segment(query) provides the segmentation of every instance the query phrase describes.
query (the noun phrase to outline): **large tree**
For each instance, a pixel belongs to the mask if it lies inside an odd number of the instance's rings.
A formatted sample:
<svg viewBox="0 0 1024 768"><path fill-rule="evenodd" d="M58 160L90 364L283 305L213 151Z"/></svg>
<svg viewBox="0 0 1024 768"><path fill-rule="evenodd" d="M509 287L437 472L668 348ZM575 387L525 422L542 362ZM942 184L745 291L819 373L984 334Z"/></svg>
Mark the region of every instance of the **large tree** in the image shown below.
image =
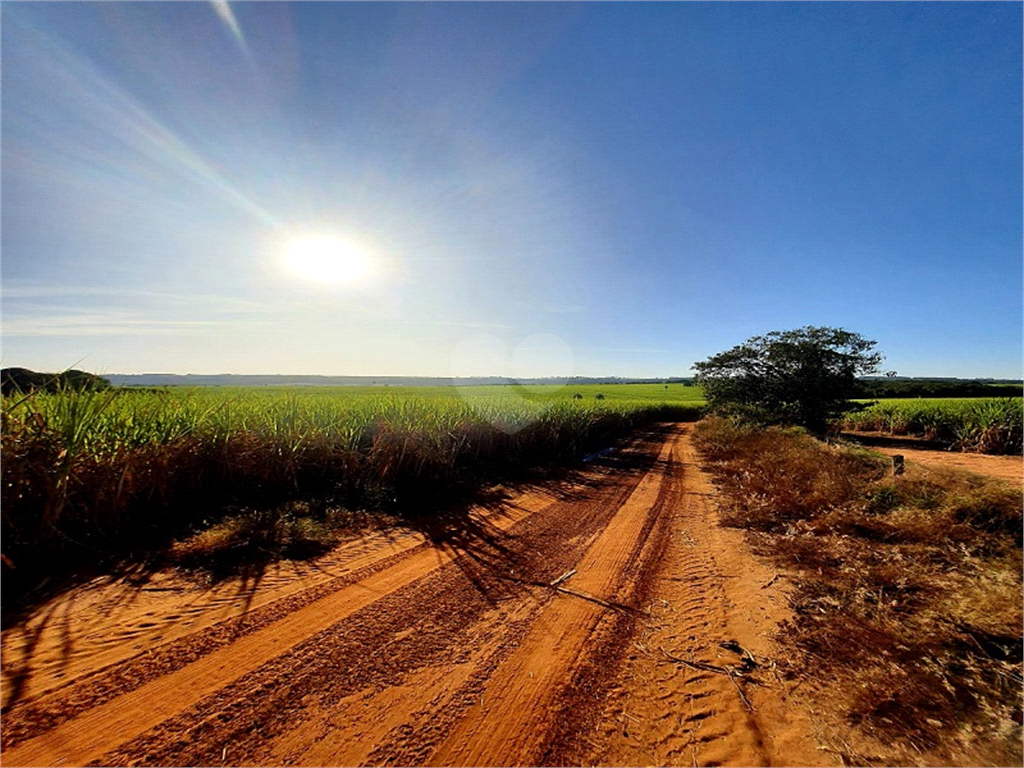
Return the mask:
<svg viewBox="0 0 1024 768"><path fill-rule="evenodd" d="M872 351L877 343L852 332L837 328L809 327L757 336L731 349L694 364L697 382L703 387L705 397L713 410L742 413L764 422L797 424L819 433L824 432L829 421L850 408L849 399L857 395L857 377L877 373L884 356Z"/></svg>

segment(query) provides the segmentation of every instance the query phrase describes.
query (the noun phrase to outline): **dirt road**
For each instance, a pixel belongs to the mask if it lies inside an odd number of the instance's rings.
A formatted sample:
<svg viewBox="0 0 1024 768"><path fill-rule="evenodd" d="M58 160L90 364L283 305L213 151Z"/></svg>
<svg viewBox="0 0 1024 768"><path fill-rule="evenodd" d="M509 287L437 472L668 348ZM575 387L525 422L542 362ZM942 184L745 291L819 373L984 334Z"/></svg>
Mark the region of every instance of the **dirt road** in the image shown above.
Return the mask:
<svg viewBox="0 0 1024 768"><path fill-rule="evenodd" d="M44 605L24 625L3 634L2 765L360 765L683 764L687 765L832 764L811 738L811 725L772 673L770 632L785 615L784 585L749 554L739 533L716 527L709 482L696 464L686 425L655 428L568 479L530 487L423 532L380 533L351 542L310 566L284 565L260 580L204 589L170 574L135 585L92 585Z"/></svg>
<svg viewBox="0 0 1024 768"><path fill-rule="evenodd" d="M948 468L993 477L1024 488L1024 460L1021 456L992 455L943 450L930 447L928 443L913 438L892 436L881 433L845 433L844 436L886 455L903 455L906 460L927 467Z"/></svg>

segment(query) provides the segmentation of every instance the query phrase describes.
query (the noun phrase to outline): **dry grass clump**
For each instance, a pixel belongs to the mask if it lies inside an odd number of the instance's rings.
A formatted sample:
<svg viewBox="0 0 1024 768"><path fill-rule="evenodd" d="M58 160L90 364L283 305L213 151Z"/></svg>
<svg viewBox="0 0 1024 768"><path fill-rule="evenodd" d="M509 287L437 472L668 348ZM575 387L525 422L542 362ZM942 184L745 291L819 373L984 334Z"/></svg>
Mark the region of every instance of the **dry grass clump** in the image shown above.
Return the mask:
<svg viewBox="0 0 1024 768"><path fill-rule="evenodd" d="M883 476L887 462L869 454L845 452L815 440L800 428L780 428L752 429L724 419L711 419L703 421L694 436L705 458L714 462L716 474L729 488L734 502L726 517L728 523L763 531L782 531L795 521L815 518L860 500L862 484Z"/></svg>
<svg viewBox="0 0 1024 768"><path fill-rule="evenodd" d="M998 481L964 473L911 468L905 476L891 477L885 471L886 461L866 452L827 446L798 431L747 429L716 418L698 424L695 436L727 500L726 523L749 529L758 551L795 573L794 619L783 628L783 640L794 652L788 661L789 674L833 681L846 706L847 721L902 752L907 763L1021 764L1022 631L1022 494Z"/></svg>
<svg viewBox="0 0 1024 768"><path fill-rule="evenodd" d="M339 509L323 510L307 503L290 503L268 510L241 510L192 535L172 543L164 555L169 563L207 574L214 578L248 572L280 559L304 559L322 554L333 548L347 532L371 526L370 516Z"/></svg>

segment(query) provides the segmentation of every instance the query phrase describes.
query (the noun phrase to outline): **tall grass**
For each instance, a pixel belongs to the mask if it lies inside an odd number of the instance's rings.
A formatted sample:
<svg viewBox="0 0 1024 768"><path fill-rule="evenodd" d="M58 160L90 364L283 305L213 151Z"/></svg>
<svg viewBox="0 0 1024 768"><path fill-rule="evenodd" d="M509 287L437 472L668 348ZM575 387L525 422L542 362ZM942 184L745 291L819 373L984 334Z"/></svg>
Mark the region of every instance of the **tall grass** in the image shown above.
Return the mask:
<svg viewBox="0 0 1024 768"><path fill-rule="evenodd" d="M93 560L153 546L204 527L239 510L267 510L301 500L314 510L367 509L417 515L428 512L468 489L546 463L571 461L653 420L695 417L696 408L648 401L590 400L531 401L499 391L466 400L451 391L379 390L272 391L252 389L200 389L194 390L69 392L2 399L2 508L3 556L17 567L57 556Z"/></svg>
<svg viewBox="0 0 1024 768"><path fill-rule="evenodd" d="M946 442L956 449L983 453L1020 454L1024 443L1024 398L973 398L969 399L929 399L881 401L862 411L849 415L843 425L848 429L885 432L897 435L915 435L938 441Z"/></svg>

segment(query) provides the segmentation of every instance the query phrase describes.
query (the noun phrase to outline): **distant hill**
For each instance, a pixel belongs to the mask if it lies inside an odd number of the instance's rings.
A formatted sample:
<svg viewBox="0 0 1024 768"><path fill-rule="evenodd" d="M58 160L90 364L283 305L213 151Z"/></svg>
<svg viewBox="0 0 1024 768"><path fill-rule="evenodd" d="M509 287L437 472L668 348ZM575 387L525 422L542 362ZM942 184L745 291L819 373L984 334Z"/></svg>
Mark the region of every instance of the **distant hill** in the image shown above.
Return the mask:
<svg viewBox="0 0 1024 768"><path fill-rule="evenodd" d="M0 385L3 395L11 395L19 392L26 393L38 390L51 391L98 389L107 389L111 387L111 380L76 369L71 369L57 373L42 373L23 368L12 367L0 370Z"/></svg>

